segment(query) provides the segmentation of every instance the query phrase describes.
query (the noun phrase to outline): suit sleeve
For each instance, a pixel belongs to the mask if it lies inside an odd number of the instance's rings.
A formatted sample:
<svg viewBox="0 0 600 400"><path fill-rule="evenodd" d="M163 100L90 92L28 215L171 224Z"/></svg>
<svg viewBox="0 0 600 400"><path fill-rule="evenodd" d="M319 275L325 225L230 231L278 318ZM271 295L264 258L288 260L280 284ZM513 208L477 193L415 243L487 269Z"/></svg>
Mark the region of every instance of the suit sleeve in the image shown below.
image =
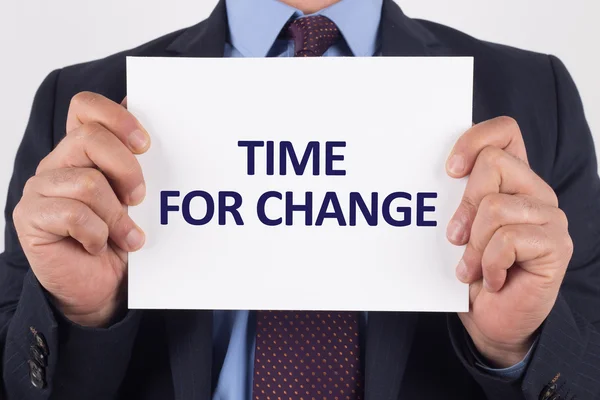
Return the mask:
<svg viewBox="0 0 600 400"><path fill-rule="evenodd" d="M6 226L5 237L5 252L0 255L0 357L2 361L0 369L0 398L42 400L51 398L114 399L118 397L118 391L127 369L140 318L139 312L130 312L118 322L106 329L88 329L73 324L54 309L45 292L33 274L21 247L12 220L12 213L15 206L20 200L25 182L34 174L38 164L54 147L53 134L55 95L60 71L54 71L44 80L35 97L29 122L17 154L5 211Z"/></svg>
<svg viewBox="0 0 600 400"><path fill-rule="evenodd" d="M583 106L576 86L564 65L559 59L550 55L549 60L554 73L558 132L551 180L550 184L558 195L560 208L566 213L569 221L569 231L574 243L574 252L556 303L540 330L537 344L522 377L517 379L495 377L478 368L464 341L460 339L464 329L456 316L449 317L449 326L454 346L463 363L485 391L489 400L516 399L538 400L548 387L559 394L561 399L600 399L600 181L592 136L585 118Z"/></svg>

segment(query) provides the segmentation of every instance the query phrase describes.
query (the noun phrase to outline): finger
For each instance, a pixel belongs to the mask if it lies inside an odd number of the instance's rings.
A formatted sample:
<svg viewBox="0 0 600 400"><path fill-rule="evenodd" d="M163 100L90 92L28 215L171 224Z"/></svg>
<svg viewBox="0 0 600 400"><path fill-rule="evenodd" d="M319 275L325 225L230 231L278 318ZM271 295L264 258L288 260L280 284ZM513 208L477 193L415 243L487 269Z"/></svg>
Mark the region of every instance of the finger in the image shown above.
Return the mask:
<svg viewBox="0 0 600 400"><path fill-rule="evenodd" d="M80 92L72 98L67 118L67 134L84 125L92 122L100 124L110 131L133 152L137 154L143 153L150 147L150 136L136 118L124 107L99 94L88 92Z"/></svg>
<svg viewBox="0 0 600 400"><path fill-rule="evenodd" d="M520 129L516 121L510 117L499 117L481 123L474 126L461 136L456 143L448 158L446 166L449 175L456 178L464 177L470 173L480 152L486 147L491 146L504 150L508 153L528 164L528 160L524 142Z"/></svg>
<svg viewBox="0 0 600 400"><path fill-rule="evenodd" d="M552 188L539 177L523 162L504 151L494 147L486 147L480 154L471 173L461 202L450 222L447 229L447 237L453 244L462 245L468 242L471 228L480 204L484 197L490 194L496 193L517 194L530 196L545 204L556 207L558 206L558 200Z"/></svg>
<svg viewBox="0 0 600 400"><path fill-rule="evenodd" d="M469 285L469 303L471 307L474 304L477 297L483 288L483 284L482 280L479 280L475 281Z"/></svg>
<svg viewBox="0 0 600 400"><path fill-rule="evenodd" d="M76 129L68 136L60 142L56 149L40 162L36 174L56 169L71 168L99 168L109 179L118 197L126 205L137 205L145 198L146 189L142 171L137 159L115 136L102 125L95 123L89 123Z"/></svg>
<svg viewBox="0 0 600 400"><path fill-rule="evenodd" d="M553 253L554 249L554 244L550 237L548 227L540 225L507 225L496 231L485 250L482 258L483 286L487 291L494 292L501 290L506 280L507 272L515 263L523 264L533 260L538 260ZM549 282L554 280L550 270L539 269L535 271L528 271L544 276ZM543 261L538 264L544 265Z"/></svg>
<svg viewBox="0 0 600 400"><path fill-rule="evenodd" d="M127 108L127 104L128 104L127 100L127 96L122 100L121 105L122 106L125 108Z"/></svg>
<svg viewBox="0 0 600 400"><path fill-rule="evenodd" d="M63 198L49 198L38 196L27 204L20 204L15 210L15 223L21 225L19 231L24 232L23 237L36 238L28 243L32 246L39 244L45 244L58 241L70 236L80 243L91 255L98 255L106 249L108 237L108 228L105 222L87 206L79 201ZM46 238L41 237L39 231L50 236ZM32 235L27 235L27 232L37 232Z"/></svg>
<svg viewBox="0 0 600 400"><path fill-rule="evenodd" d="M105 176L98 170L90 168L69 168L47 171L31 178L24 187L24 196L36 194L51 198L66 198L78 201L86 205L105 222L109 230L109 236L118 247L129 252L138 250L144 244L144 235L140 228L135 224L117 198Z"/></svg>
<svg viewBox="0 0 600 400"><path fill-rule="evenodd" d="M482 278L481 262L484 251L495 232L500 228L507 225L528 224L541 225L551 222L555 222L562 225L566 231L568 225L566 216L562 210L538 202L533 198L527 196L500 194L490 194L483 199L480 205L471 229L470 239L466 247L460 271L457 271L457 275L462 282L469 283Z"/></svg>

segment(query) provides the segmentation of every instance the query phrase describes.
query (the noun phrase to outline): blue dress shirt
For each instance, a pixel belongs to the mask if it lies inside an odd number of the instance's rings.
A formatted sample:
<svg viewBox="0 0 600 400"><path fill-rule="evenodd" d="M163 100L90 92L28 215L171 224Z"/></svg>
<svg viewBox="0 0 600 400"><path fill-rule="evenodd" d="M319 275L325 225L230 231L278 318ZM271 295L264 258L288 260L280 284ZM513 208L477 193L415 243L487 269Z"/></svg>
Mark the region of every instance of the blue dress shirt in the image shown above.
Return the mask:
<svg viewBox="0 0 600 400"><path fill-rule="evenodd" d="M225 57L292 57L294 53L293 41L278 39L279 34L284 26L290 19L300 18L305 16L302 12L277 0L226 0L230 34L230 39L225 48ZM213 335L214 345L214 362L213 371L219 372L217 385L212 400L250 400L252 394L255 336L254 313L249 311L214 311ZM315 14L326 16L337 25L344 38L326 52L323 56L373 56L379 54L379 27L383 0L343 0ZM500 370L487 368L478 356L480 367L490 373L505 377L517 377L522 374L529 358L529 354L522 362L512 367Z"/></svg>

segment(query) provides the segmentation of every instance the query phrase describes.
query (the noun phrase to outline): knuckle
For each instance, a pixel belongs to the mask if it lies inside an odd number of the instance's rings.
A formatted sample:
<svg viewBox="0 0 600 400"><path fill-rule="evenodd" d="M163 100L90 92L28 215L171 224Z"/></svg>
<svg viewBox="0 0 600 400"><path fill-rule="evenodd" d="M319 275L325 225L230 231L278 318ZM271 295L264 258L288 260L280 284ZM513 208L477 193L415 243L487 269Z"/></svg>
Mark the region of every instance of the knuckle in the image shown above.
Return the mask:
<svg viewBox="0 0 600 400"><path fill-rule="evenodd" d="M90 214L85 211L84 207L71 207L66 210L66 219L69 226L83 226L88 223L90 218Z"/></svg>
<svg viewBox="0 0 600 400"><path fill-rule="evenodd" d="M120 208L112 213L110 217L108 217L106 222L110 230L116 231L124 233L128 232L134 226L130 223L130 219L127 213L124 208L120 207Z"/></svg>
<svg viewBox="0 0 600 400"><path fill-rule="evenodd" d="M570 259L573 254L574 250L574 243L570 235L566 234L564 240L564 246L569 259Z"/></svg>
<svg viewBox="0 0 600 400"><path fill-rule="evenodd" d="M503 196L496 193L490 194L484 197L482 200L480 207L481 212L483 212L487 219L492 220L497 220L503 215L503 211L505 206Z"/></svg>
<svg viewBox="0 0 600 400"><path fill-rule="evenodd" d="M467 194L465 194L462 199L460 204L453 218L457 218L464 224L470 225L474 220L477 216L478 212L478 206L474 200Z"/></svg>
<svg viewBox="0 0 600 400"><path fill-rule="evenodd" d="M26 182L23 188L23 195L24 197L30 195L30 194L35 192L35 189L34 189L37 185L37 183L40 178L37 176L31 176Z"/></svg>
<svg viewBox="0 0 600 400"><path fill-rule="evenodd" d="M100 197L100 194L104 185L105 178L101 172L95 169L88 169L81 173L80 173L76 180L75 185L77 191L80 196L87 199L91 199Z"/></svg>
<svg viewBox="0 0 600 400"><path fill-rule="evenodd" d="M555 207L558 207L559 203L558 197L555 192L553 188L546 183L547 196L551 205Z"/></svg>
<svg viewBox="0 0 600 400"><path fill-rule="evenodd" d="M124 167L121 173L121 176L124 182L127 182L129 187L133 190L140 184L144 181L143 175L140 166L135 158L125 166Z"/></svg>
<svg viewBox="0 0 600 400"><path fill-rule="evenodd" d="M545 229L541 226L536 226L536 229L532 233L532 234L525 239L526 243L532 248L534 248L542 252L545 250L550 242L549 239L548 234Z"/></svg>
<svg viewBox="0 0 600 400"><path fill-rule="evenodd" d="M13 210L12 214L13 224L14 222L17 228L19 224L19 222L23 221L27 214L24 209L25 209L22 199L19 203L17 203Z"/></svg>
<svg viewBox="0 0 600 400"><path fill-rule="evenodd" d="M50 171L50 172L44 175L45 179L50 183L55 186L60 186L66 184L68 184L74 179L76 170L73 168L65 168L63 169Z"/></svg>
<svg viewBox="0 0 600 400"><path fill-rule="evenodd" d="M66 154L69 156L76 157L82 151L88 153L89 149L95 147L98 143L106 140L107 131L101 123L93 122L89 122L76 129L70 134L71 140L71 150Z"/></svg>
<svg viewBox="0 0 600 400"><path fill-rule="evenodd" d="M97 230L96 231L96 246L100 249L104 246L109 238L110 233L109 232L108 226L104 223L100 224Z"/></svg>
<svg viewBox="0 0 600 400"><path fill-rule="evenodd" d="M130 126L135 125L135 119L129 111L123 107L115 107L113 113L112 111L109 117L109 126Z"/></svg>
<svg viewBox="0 0 600 400"><path fill-rule="evenodd" d="M520 132L520 128L518 123L516 119L512 117L507 115L505 115L497 117L497 122L508 129L515 130L519 130Z"/></svg>
<svg viewBox="0 0 600 400"><path fill-rule="evenodd" d="M83 125L79 128L75 134L77 138L90 140L97 139L97 137L103 134L104 130L103 126L96 122L90 122Z"/></svg>
<svg viewBox="0 0 600 400"><path fill-rule="evenodd" d="M556 221L562 226L567 229L568 229L569 223L567 214L561 209L556 207L555 211L556 215Z"/></svg>
<svg viewBox="0 0 600 400"><path fill-rule="evenodd" d="M551 203L553 206L558 207L559 205L559 200L554 190L550 189L550 193Z"/></svg>
<svg viewBox="0 0 600 400"><path fill-rule="evenodd" d="M497 232L500 242L503 247L507 247L510 246L514 239L514 233L512 230L505 227L501 227Z"/></svg>
<svg viewBox="0 0 600 400"><path fill-rule="evenodd" d="M494 258L484 257L482 260L482 270L484 275L489 276L489 274L493 271L500 269L500 263L498 259Z"/></svg>
<svg viewBox="0 0 600 400"><path fill-rule="evenodd" d="M540 275L539 281L538 284L540 288L542 291L546 291L553 290L557 285L557 279L562 279L562 276L561 278L557 277L556 273L549 273L551 274L546 274Z"/></svg>
<svg viewBox="0 0 600 400"><path fill-rule="evenodd" d="M39 162L35 172L36 175L40 173L42 171L47 170L46 165L48 161L48 156L46 156Z"/></svg>
<svg viewBox="0 0 600 400"><path fill-rule="evenodd" d="M493 146L487 146L482 149L479 156L478 160L489 166L497 166L503 157L505 152Z"/></svg>
<svg viewBox="0 0 600 400"><path fill-rule="evenodd" d="M87 91L83 91L74 95L71 100L70 106L73 107L91 106L97 101L98 95L92 92Z"/></svg>
<svg viewBox="0 0 600 400"><path fill-rule="evenodd" d="M19 241L24 248L31 248L30 241L31 243L31 235L28 235L28 228L29 222L32 218L32 214L28 209L29 207L23 203L23 201L18 202L12 212L12 221Z"/></svg>
<svg viewBox="0 0 600 400"><path fill-rule="evenodd" d="M476 203L470 196L466 195L464 195L461 201L461 205L469 215L473 215L476 213L477 209L478 208Z"/></svg>
<svg viewBox="0 0 600 400"><path fill-rule="evenodd" d="M515 198L519 207L520 208L525 220L528 221L532 218L532 216L539 212L540 208L539 204L525 197L519 196L515 196Z"/></svg>

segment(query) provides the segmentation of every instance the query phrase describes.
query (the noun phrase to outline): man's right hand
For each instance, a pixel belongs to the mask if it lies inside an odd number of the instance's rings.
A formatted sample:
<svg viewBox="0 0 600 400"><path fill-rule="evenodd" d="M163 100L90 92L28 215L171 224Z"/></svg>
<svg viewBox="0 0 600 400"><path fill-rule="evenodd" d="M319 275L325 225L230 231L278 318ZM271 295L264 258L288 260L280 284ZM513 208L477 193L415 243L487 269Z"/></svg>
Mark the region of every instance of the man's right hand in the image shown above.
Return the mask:
<svg viewBox="0 0 600 400"><path fill-rule="evenodd" d="M22 247L34 273L41 284L51 294L54 303L64 315L72 321L83 326L99 327L107 325L123 305L123 288L127 274L127 253L141 249L144 243L144 234L128 215L126 206L138 205L143 199L146 192L142 170L134 154L144 153L150 146L149 134L125 107L97 94L82 91L72 99L67 120L67 135L49 155L41 161L35 175L25 185L22 199L14 210L13 219Z"/></svg>

